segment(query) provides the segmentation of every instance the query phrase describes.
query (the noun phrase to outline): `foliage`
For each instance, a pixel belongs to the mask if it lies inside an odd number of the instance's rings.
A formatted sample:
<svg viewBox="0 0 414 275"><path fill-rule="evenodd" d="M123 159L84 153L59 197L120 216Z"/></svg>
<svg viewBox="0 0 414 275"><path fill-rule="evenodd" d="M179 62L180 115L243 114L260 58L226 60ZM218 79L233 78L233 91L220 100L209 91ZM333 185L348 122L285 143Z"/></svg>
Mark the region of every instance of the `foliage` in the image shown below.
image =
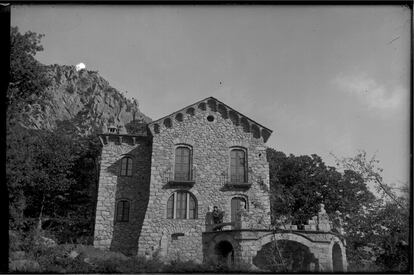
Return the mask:
<svg viewBox="0 0 414 275"><path fill-rule="evenodd" d="M54 132L35 130L29 130L17 125L11 129L8 139L8 144L6 168L6 176L10 197L10 227L18 229L33 226L36 219L41 219L42 227L53 232L60 241L74 242L83 236L91 236L93 232L94 208L97 186L98 169L97 156L99 152L99 143L93 138L82 138L74 139L69 136Z"/></svg>
<svg viewBox="0 0 414 275"><path fill-rule="evenodd" d="M29 31L24 34L19 32L17 27L12 27L10 34L10 79L9 88L7 92L8 108L8 115L9 119L13 115L18 115L26 103L33 103L40 99L44 98L47 94L42 91L50 84L50 80L46 73L45 67L37 61L34 57L36 53L43 50L43 47L39 44L43 35Z"/></svg>
<svg viewBox="0 0 414 275"><path fill-rule="evenodd" d="M373 194L369 192L362 178L357 174L351 171L347 171L343 174L339 173L335 168L326 166L320 157L316 155L308 156L296 156L292 155L286 156L283 152L278 152L270 148L267 150L270 172L270 185L273 217L272 218L274 223L282 216L291 217L292 223L300 225L306 223L308 219L317 214L320 203L325 203L327 214L332 214L337 210L344 214L352 213L361 206L374 200Z"/></svg>
<svg viewBox="0 0 414 275"><path fill-rule="evenodd" d="M21 113L29 104L38 103L43 106L47 88L50 80L46 74L44 66L35 60L34 55L43 49L40 43L42 36L30 31L21 35L16 27L11 27L11 58L10 83L7 95L8 100L7 125L6 177L9 194L10 228L29 231L36 223L52 232L62 242L75 242L81 240L88 242L93 233L95 199L97 190L98 170L99 166L98 159L100 145L98 139L94 136L79 137L77 128L68 121L61 121L57 123L57 128L52 131L27 129L20 125Z"/></svg>
<svg viewBox="0 0 414 275"><path fill-rule="evenodd" d="M375 267L380 271L390 271L405 272L408 270L409 248L408 244L409 240L409 210L408 190L404 193L398 195L390 185L384 181L381 175L383 169L378 166L379 162L376 158L376 156L368 157L366 151L359 151L355 157L340 159L336 157L339 166L346 169L351 169L363 179L365 183L369 183L374 184L374 186L381 197L377 201L362 209L354 215L349 217L345 224L348 238L351 245L349 248L348 256L351 262L364 265L371 265L375 262Z"/></svg>
<svg viewBox="0 0 414 275"><path fill-rule="evenodd" d="M373 183L375 187L377 192L381 193L383 198L386 197L392 201L401 208L406 209L408 208L408 204L404 202L404 198L399 196L394 192L392 187L388 184L384 182L381 173L383 172L383 168L378 167L379 161L375 155L368 157L366 151L360 150L355 157L343 158L341 159L333 155L336 159L338 165L344 169L352 170L362 178L366 184L369 183Z"/></svg>
<svg viewBox="0 0 414 275"><path fill-rule="evenodd" d="M365 271L373 272L378 271L407 271L408 265L408 226L409 222L408 201L405 196L398 196L383 180L381 176L382 169L377 167L379 162L374 157L368 158L365 152L361 151L355 157L339 160L337 157L338 164L342 163L343 173L339 172L333 167L327 167L318 155L304 156L287 155L269 148L267 152L270 170L272 209L272 222L276 223L283 219L287 219L299 225L317 213L319 204L324 202L327 213L332 217L335 211L339 210L344 221L343 225L347 242L347 254L350 270L358 272ZM367 188L367 183L375 183L378 191L382 193L382 198L376 198Z"/></svg>
<svg viewBox="0 0 414 275"><path fill-rule="evenodd" d="M349 262L361 266L369 266L374 264L379 271L393 271L402 272L407 271L409 255L408 246L409 229L408 225L409 215L408 211L402 211L397 204L388 202L384 204L379 201L367 208L363 209L353 217L346 220L344 225L347 233L348 249L347 254Z"/></svg>

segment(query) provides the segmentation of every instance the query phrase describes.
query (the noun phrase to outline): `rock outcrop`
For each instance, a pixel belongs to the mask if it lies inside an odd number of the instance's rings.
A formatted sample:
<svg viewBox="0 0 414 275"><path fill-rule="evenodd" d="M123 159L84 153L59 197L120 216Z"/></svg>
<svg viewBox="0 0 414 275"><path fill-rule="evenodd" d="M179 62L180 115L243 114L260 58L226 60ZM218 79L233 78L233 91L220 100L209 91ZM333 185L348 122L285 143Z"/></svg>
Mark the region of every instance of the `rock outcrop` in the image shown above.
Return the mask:
<svg viewBox="0 0 414 275"><path fill-rule="evenodd" d="M51 84L46 90L48 98L39 103L28 105L25 110L22 123L25 127L35 129L52 129L60 126L65 123L82 135L93 133L100 133L105 125L112 123L118 126L124 126L134 120L140 122L148 123L152 120L140 112L137 101L126 98L122 93L109 85L109 83L96 72L83 69L77 72L75 66L59 65L55 65L47 66L49 76L51 80Z"/></svg>

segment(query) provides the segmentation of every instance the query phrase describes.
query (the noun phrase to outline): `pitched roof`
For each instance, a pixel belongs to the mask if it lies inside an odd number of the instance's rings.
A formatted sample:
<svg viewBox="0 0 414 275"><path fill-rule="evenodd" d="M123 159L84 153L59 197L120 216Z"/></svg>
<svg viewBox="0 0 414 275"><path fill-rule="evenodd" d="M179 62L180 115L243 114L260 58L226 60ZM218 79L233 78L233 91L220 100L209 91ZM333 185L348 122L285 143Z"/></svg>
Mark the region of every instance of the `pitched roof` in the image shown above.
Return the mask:
<svg viewBox="0 0 414 275"><path fill-rule="evenodd" d="M228 118L234 123L238 126L241 125L246 132L252 132L254 137L257 138L263 137L264 142L266 142L270 136L273 131L266 127L258 123L239 112L230 107L224 103L213 97L208 97L204 99L187 106L172 113L157 120L153 121L148 124L150 127L152 133L157 133L157 130L154 130L155 125L159 125L161 123L167 124L166 123L170 118L170 123L179 114L193 112L198 108L204 110L209 106L210 110L215 112L219 112L224 118Z"/></svg>

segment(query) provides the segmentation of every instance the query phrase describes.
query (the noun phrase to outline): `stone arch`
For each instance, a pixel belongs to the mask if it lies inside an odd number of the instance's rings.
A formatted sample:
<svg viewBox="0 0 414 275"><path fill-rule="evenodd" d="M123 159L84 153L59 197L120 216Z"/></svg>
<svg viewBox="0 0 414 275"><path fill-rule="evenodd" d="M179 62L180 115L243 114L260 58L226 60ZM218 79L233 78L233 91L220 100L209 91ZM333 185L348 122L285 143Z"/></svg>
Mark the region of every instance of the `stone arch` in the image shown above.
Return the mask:
<svg viewBox="0 0 414 275"><path fill-rule="evenodd" d="M231 140L226 143L227 147L242 147L248 149L249 149L250 145L249 143L245 141L235 140Z"/></svg>
<svg viewBox="0 0 414 275"><path fill-rule="evenodd" d="M330 270L334 272L347 272L346 250L342 242L338 237L334 237L329 245L328 256L330 258L329 265Z"/></svg>
<svg viewBox="0 0 414 275"><path fill-rule="evenodd" d="M249 196L247 194L236 192L233 193L229 195L230 201L232 200L230 199L237 198L242 198L246 203L246 210L249 210Z"/></svg>
<svg viewBox="0 0 414 275"><path fill-rule="evenodd" d="M232 244L228 241L224 240L219 242L215 245L214 250L216 258L216 261L218 265L228 267L232 266L234 263L234 248Z"/></svg>
<svg viewBox="0 0 414 275"><path fill-rule="evenodd" d="M232 246L234 253L235 254L236 254L238 247L238 243L234 239L232 234L231 233L225 234L222 233L215 236L208 242L208 247L206 251L208 253L204 254L207 256L207 262L217 263L218 261L216 253L216 247L219 243L224 242L228 242Z"/></svg>
<svg viewBox="0 0 414 275"><path fill-rule="evenodd" d="M173 140L174 145L176 146L181 144L188 145L192 147L194 147L195 141L187 137L178 137Z"/></svg>
<svg viewBox="0 0 414 275"><path fill-rule="evenodd" d="M309 239L308 238L298 234L294 233L272 233L262 237L260 240L261 245L263 245L274 240L274 239L281 240L288 240L298 242L303 244L310 248L313 247L314 243Z"/></svg>
<svg viewBox="0 0 414 275"><path fill-rule="evenodd" d="M297 262L291 263L284 263L289 269L289 265L293 266L294 270L301 272L318 271L311 269L311 264L317 265L317 260L314 254L314 249L315 243L308 238L304 236L294 233L272 233L262 237L259 242L258 248L252 258L253 265L263 265L256 267L262 268L266 265L261 258L264 255L268 255L271 251L268 249L274 249L273 245L276 241L282 254L287 255L291 254L291 255L298 256L298 258L302 260L298 263ZM287 247L291 251L286 250Z"/></svg>

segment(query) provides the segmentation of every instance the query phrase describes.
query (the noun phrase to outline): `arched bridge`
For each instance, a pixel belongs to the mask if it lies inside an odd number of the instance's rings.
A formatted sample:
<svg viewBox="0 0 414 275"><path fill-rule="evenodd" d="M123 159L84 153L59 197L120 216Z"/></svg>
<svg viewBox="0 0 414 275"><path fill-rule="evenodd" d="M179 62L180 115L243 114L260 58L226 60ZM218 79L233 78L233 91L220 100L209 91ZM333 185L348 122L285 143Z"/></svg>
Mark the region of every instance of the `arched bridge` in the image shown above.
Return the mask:
<svg viewBox="0 0 414 275"><path fill-rule="evenodd" d="M345 242L340 235L330 232L294 230L284 230L278 229L277 231L256 229L241 229L237 230L229 230L209 232L203 232L203 247L204 261L209 262L220 263L228 265L249 264L253 269L257 268L269 271L282 270L287 267L289 271L310 272L346 272L347 266L345 247Z"/></svg>

